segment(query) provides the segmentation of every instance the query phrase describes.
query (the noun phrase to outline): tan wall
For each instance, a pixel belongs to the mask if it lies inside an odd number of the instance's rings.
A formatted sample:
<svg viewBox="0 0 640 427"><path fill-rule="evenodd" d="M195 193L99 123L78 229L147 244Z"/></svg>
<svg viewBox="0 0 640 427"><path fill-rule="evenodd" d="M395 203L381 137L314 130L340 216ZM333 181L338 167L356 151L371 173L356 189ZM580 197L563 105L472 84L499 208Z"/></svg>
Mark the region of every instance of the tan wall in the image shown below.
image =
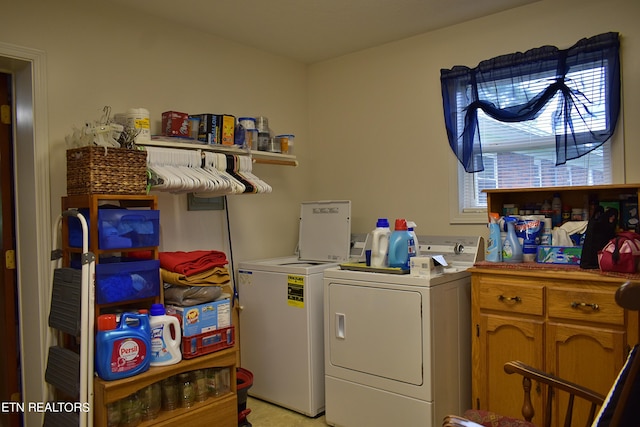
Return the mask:
<svg viewBox="0 0 640 427"><path fill-rule="evenodd" d="M633 0L600 1L596 0L543 0L516 9L363 51L311 66L309 76L310 120L314 163L313 168L312 193L319 198L331 197L350 198L353 202L353 227L359 231L370 231L378 216L410 218L416 222L418 234L487 234L485 225L449 225L449 205L457 190L448 183L453 154L449 148L443 122L439 69L459 65L476 66L479 61L503 54L526 50L548 44L566 48L583 38L610 31L621 33L624 123L620 122L616 142L618 152L624 133L627 182L640 182L640 170L636 165L640 157L640 123L635 119L640 113L640 27L636 24L640 11L640 2Z"/></svg>

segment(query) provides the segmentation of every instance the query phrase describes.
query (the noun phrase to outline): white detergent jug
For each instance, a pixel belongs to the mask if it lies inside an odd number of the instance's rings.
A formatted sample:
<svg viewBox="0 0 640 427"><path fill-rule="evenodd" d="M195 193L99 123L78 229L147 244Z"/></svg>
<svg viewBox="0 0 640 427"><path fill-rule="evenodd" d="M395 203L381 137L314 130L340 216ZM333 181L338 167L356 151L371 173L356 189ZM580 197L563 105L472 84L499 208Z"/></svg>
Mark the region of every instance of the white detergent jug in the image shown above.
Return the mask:
<svg viewBox="0 0 640 427"><path fill-rule="evenodd" d="M382 268L388 266L388 249L389 239L391 232L387 218L379 218L377 222L376 227L372 232L371 267Z"/></svg>
<svg viewBox="0 0 640 427"><path fill-rule="evenodd" d="M176 317L167 315L166 316L163 304L152 304L150 311L149 321L151 332L151 339L150 366L163 366L175 364L182 360L181 348L181 334L180 323ZM173 326L175 338L172 337L171 330Z"/></svg>

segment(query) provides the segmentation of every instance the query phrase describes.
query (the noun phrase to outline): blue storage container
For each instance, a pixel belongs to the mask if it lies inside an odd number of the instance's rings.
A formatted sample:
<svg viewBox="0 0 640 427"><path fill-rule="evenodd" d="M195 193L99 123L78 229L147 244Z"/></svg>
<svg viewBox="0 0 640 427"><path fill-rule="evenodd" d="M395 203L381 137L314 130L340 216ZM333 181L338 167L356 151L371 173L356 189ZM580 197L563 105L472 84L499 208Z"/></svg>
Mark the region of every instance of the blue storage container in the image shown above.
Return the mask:
<svg viewBox="0 0 640 427"><path fill-rule="evenodd" d="M159 210L136 210L105 208L99 208L98 213L98 232L99 240L98 249L123 249L159 246ZM82 230L79 220L71 216L68 220L69 240L69 247L82 247ZM85 218L89 226L89 209L78 209Z"/></svg>
<svg viewBox="0 0 640 427"><path fill-rule="evenodd" d="M160 264L159 260L146 260L142 261L132 261L108 263L109 262L96 264L96 302L99 304L106 304L159 296L160 292Z"/></svg>

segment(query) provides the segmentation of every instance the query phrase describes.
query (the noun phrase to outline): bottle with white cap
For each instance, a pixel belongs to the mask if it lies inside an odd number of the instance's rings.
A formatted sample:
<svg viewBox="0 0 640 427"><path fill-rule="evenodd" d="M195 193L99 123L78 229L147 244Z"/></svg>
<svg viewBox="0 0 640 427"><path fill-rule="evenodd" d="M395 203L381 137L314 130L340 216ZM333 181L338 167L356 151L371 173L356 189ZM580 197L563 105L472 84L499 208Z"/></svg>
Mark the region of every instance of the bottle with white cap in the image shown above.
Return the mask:
<svg viewBox="0 0 640 427"><path fill-rule="evenodd" d="M388 245L391 232L387 218L379 218L377 222L376 227L371 233L372 238L371 261L371 267L381 268L383 267L387 267L388 263Z"/></svg>
<svg viewBox="0 0 640 427"><path fill-rule="evenodd" d="M420 252L420 248L417 236L415 232L415 228L417 228L417 226L415 222L411 221L407 221L407 225L409 233L413 236L414 243L416 256L419 256Z"/></svg>

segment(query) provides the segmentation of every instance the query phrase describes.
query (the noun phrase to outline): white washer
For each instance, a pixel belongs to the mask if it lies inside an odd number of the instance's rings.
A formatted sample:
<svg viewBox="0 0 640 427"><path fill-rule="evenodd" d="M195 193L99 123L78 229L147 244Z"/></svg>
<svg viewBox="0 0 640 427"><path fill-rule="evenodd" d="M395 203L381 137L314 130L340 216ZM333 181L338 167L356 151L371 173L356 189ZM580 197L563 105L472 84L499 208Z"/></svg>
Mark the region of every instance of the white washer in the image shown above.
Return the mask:
<svg viewBox="0 0 640 427"><path fill-rule="evenodd" d="M444 415L463 412L471 403L470 275L466 271L484 251L482 237L418 236L421 256L442 255L450 267L443 273L426 277L363 271L349 271L337 267L324 270L326 420L328 424L342 427L440 426Z"/></svg>
<svg viewBox="0 0 640 427"><path fill-rule="evenodd" d="M253 386L247 391L250 395L313 417L324 411L323 290L323 270L350 260L350 253L364 253L364 242L352 242L350 232L350 201L327 201L303 203L301 207L299 245L299 256L294 256L242 262L238 266L238 292L241 309L239 317L241 366L253 373ZM350 252L351 247L362 249Z"/></svg>

